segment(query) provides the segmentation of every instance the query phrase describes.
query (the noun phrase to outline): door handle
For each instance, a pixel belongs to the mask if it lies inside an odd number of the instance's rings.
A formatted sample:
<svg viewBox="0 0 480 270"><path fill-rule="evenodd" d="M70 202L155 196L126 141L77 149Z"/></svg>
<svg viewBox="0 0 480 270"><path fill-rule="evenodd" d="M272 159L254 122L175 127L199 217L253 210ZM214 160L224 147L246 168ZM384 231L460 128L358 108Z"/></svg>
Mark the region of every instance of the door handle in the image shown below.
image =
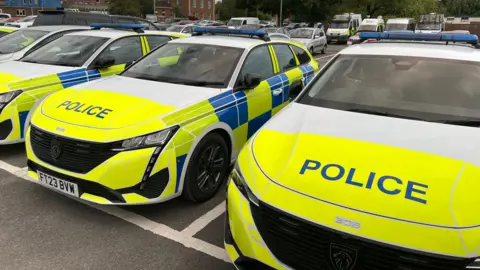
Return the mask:
<svg viewBox="0 0 480 270"><path fill-rule="evenodd" d="M272 93L274 96L277 96L283 93L283 89L281 88L279 89L273 90Z"/></svg>

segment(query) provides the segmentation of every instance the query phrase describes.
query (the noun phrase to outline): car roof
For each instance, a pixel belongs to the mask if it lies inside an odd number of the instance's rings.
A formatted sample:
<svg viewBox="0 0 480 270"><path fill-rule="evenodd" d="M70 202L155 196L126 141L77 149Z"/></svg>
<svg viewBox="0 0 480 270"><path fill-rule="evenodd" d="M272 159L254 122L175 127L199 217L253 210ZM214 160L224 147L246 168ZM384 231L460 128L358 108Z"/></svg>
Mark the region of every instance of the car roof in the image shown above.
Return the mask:
<svg viewBox="0 0 480 270"><path fill-rule="evenodd" d="M139 34L133 31L118 30L112 29L98 29L100 30L95 30L85 31L75 32L67 34L68 35L90 36L99 37L112 38L116 38L126 36L137 35ZM147 34L168 35L169 35L168 32L154 31L143 31Z"/></svg>
<svg viewBox="0 0 480 270"><path fill-rule="evenodd" d="M199 44L214 45L230 47L247 49L253 46L264 43L266 42L260 39L243 37L229 36L225 36L217 35L219 36L207 35L203 35L201 36L194 36L189 38L183 39L177 39L169 42L171 43L194 44Z"/></svg>
<svg viewBox="0 0 480 270"><path fill-rule="evenodd" d="M47 31L51 32L55 31L72 29L90 29L92 28L88 26L76 25L46 25L44 26L36 26L25 28L23 29L27 30L29 29L36 30Z"/></svg>
<svg viewBox="0 0 480 270"><path fill-rule="evenodd" d="M342 50L339 54L346 55L391 55L400 56L423 57L442 59L447 59L469 61L476 61L480 62L480 50L476 49L472 46L458 45L447 45L439 43L427 43L391 42L377 42L372 43L363 43L348 47Z"/></svg>
<svg viewBox="0 0 480 270"><path fill-rule="evenodd" d="M387 22L388 23L397 23L395 22L399 23L398 22L402 23L414 20L411 18L390 18L392 19L388 19Z"/></svg>

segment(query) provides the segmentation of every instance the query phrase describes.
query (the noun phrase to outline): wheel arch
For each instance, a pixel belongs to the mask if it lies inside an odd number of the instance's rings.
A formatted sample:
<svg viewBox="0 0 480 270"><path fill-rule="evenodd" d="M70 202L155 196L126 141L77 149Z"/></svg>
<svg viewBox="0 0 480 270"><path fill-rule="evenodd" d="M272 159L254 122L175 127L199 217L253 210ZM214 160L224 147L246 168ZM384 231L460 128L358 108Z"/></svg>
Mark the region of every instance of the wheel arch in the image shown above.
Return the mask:
<svg viewBox="0 0 480 270"><path fill-rule="evenodd" d="M178 192L175 194L178 196L183 193L185 181L186 172L188 168L189 163L194 151L199 143L203 138L209 134L213 133L217 133L225 139L228 146L229 146L230 156L231 160L230 161L231 164L235 159L237 154L234 150L235 138L232 129L226 123L220 122L211 125L204 129L195 139L185 159L181 173L180 180L178 184Z"/></svg>

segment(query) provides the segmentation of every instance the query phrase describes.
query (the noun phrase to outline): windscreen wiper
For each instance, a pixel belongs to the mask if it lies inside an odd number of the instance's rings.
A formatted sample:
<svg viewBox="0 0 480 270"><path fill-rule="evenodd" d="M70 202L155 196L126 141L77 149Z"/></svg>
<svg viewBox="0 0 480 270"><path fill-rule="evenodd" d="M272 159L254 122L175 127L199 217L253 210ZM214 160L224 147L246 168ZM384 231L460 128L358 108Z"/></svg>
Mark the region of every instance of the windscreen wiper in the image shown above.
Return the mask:
<svg viewBox="0 0 480 270"><path fill-rule="evenodd" d="M224 82L218 82L200 81L180 81L178 82L171 82L174 83L182 84L192 86L223 86L224 84Z"/></svg>
<svg viewBox="0 0 480 270"><path fill-rule="evenodd" d="M374 115L391 117L409 119L414 120L425 121L429 121L424 119L419 118L406 116L402 115L379 111L374 110L362 109L349 109L345 111L354 112L369 114Z"/></svg>

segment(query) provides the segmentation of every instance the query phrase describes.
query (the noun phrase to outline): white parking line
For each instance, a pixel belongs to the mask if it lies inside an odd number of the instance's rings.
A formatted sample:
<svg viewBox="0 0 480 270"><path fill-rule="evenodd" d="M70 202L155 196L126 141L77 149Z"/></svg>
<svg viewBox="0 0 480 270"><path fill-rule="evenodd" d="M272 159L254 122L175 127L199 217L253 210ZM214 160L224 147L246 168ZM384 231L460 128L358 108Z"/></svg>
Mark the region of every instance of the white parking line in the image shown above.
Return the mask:
<svg viewBox="0 0 480 270"><path fill-rule="evenodd" d="M225 208L226 208L225 202L222 202L222 203L196 220L192 223L186 228L181 233L192 237L203 229L209 224L225 212Z"/></svg>
<svg viewBox="0 0 480 270"><path fill-rule="evenodd" d="M142 216L122 209L118 207L112 206L99 205L83 201L77 199L79 202L108 214L119 218L123 220L153 233L164 238L166 238L190 248L229 263L231 262L227 254L224 249L211 244L202 240L193 237L183 232L178 231L163 224L153 221ZM37 184L39 184L27 177L27 168L20 168L9 164L0 160L0 168L18 177ZM202 219L203 217L199 219L205 220L210 217L215 215L219 211L221 204L214 209L206 214L207 218ZM199 225L193 228L198 228L204 224L197 220ZM224 204L222 209L225 209ZM214 210L216 211L211 214ZM193 233L194 229L191 230Z"/></svg>

